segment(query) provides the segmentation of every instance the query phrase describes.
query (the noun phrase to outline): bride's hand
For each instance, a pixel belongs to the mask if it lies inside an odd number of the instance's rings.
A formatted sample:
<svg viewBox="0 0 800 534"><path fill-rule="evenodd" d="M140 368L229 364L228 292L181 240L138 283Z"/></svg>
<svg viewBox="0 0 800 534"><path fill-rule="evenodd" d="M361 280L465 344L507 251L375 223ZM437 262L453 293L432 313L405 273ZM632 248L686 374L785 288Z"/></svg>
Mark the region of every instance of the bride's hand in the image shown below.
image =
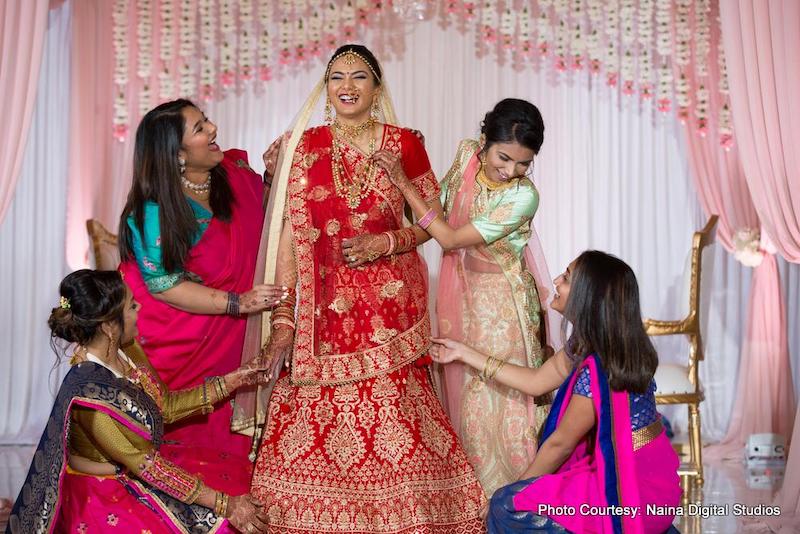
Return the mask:
<svg viewBox="0 0 800 534"><path fill-rule="evenodd" d="M293 346L294 334L294 330L284 325L275 325L272 329L270 340L267 345L263 347L258 359L258 365L262 367L266 367L271 369L271 374L277 374L281 370L275 366L282 358L286 367L290 366L290 357Z"/></svg>
<svg viewBox="0 0 800 534"><path fill-rule="evenodd" d="M373 161L380 167L384 169L389 177L390 181L402 191L406 187L411 186L410 182L403 169L401 159L393 153L387 150L377 150L372 156Z"/></svg>
<svg viewBox="0 0 800 534"><path fill-rule="evenodd" d="M353 268L357 267L365 263L372 262L388 253L389 249L389 238L383 234L366 234L343 240L342 245L342 252L345 258L348 267Z"/></svg>

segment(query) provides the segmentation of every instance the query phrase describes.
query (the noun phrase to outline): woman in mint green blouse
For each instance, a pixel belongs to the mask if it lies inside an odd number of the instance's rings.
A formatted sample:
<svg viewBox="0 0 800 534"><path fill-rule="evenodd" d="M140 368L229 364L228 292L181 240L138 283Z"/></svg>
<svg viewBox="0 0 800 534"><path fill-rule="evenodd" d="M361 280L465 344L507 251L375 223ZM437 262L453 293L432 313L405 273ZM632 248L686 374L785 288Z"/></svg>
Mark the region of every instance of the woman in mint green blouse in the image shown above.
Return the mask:
<svg viewBox="0 0 800 534"><path fill-rule="evenodd" d="M539 427L547 414L546 407L537 408L536 400L490 379L506 362L535 368L542 365L546 347L542 322L542 307L528 244L532 236L531 222L539 206L539 192L528 176L543 141L544 126L541 115L534 105L522 100L505 99L484 117L481 141L463 140L459 146L454 163L441 184L444 220L417 194L400 172L394 173L394 180L411 206L418 222L444 249L436 307L440 336L458 340L493 357L485 369L477 370L451 364L444 369L443 396L450 416L487 495L518 478L533 459ZM394 162L382 154L376 154L377 162L392 170Z"/></svg>

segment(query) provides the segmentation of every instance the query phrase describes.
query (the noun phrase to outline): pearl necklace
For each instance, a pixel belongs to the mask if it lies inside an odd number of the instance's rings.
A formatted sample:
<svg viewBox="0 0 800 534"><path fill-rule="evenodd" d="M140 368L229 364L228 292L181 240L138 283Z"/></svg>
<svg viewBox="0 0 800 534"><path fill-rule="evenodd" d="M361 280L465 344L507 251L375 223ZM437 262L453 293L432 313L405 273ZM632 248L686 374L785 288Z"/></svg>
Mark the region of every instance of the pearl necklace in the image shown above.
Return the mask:
<svg viewBox="0 0 800 534"><path fill-rule="evenodd" d="M181 175L181 182L183 187L192 191L198 194L205 194L210 191L211 183L211 176L210 173L206 180L202 184L197 184L189 180L183 175Z"/></svg>

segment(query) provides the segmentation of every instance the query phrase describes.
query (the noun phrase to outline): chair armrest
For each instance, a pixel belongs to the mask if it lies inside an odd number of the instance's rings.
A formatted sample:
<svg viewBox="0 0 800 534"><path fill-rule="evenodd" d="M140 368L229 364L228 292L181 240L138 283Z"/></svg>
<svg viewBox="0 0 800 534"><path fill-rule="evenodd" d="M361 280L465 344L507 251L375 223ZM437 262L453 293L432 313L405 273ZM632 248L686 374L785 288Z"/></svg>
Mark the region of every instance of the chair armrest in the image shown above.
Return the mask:
<svg viewBox="0 0 800 534"><path fill-rule="evenodd" d="M651 319L644 319L643 324L646 331L647 335L652 336L685 334L689 332L688 325L686 320L676 320L670 321Z"/></svg>

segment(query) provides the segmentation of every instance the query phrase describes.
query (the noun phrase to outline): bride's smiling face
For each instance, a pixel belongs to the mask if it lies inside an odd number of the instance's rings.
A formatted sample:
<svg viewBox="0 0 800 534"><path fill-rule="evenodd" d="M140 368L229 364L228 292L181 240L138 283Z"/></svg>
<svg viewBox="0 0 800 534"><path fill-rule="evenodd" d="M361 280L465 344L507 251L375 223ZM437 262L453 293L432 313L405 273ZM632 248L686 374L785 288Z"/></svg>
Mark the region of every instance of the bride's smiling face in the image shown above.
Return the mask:
<svg viewBox="0 0 800 534"><path fill-rule="evenodd" d="M336 112L337 118L352 122L362 122L368 118L374 99L378 97L380 89L369 66L360 58L353 54L345 54L332 63L329 73L327 84L327 91L328 97Z"/></svg>

